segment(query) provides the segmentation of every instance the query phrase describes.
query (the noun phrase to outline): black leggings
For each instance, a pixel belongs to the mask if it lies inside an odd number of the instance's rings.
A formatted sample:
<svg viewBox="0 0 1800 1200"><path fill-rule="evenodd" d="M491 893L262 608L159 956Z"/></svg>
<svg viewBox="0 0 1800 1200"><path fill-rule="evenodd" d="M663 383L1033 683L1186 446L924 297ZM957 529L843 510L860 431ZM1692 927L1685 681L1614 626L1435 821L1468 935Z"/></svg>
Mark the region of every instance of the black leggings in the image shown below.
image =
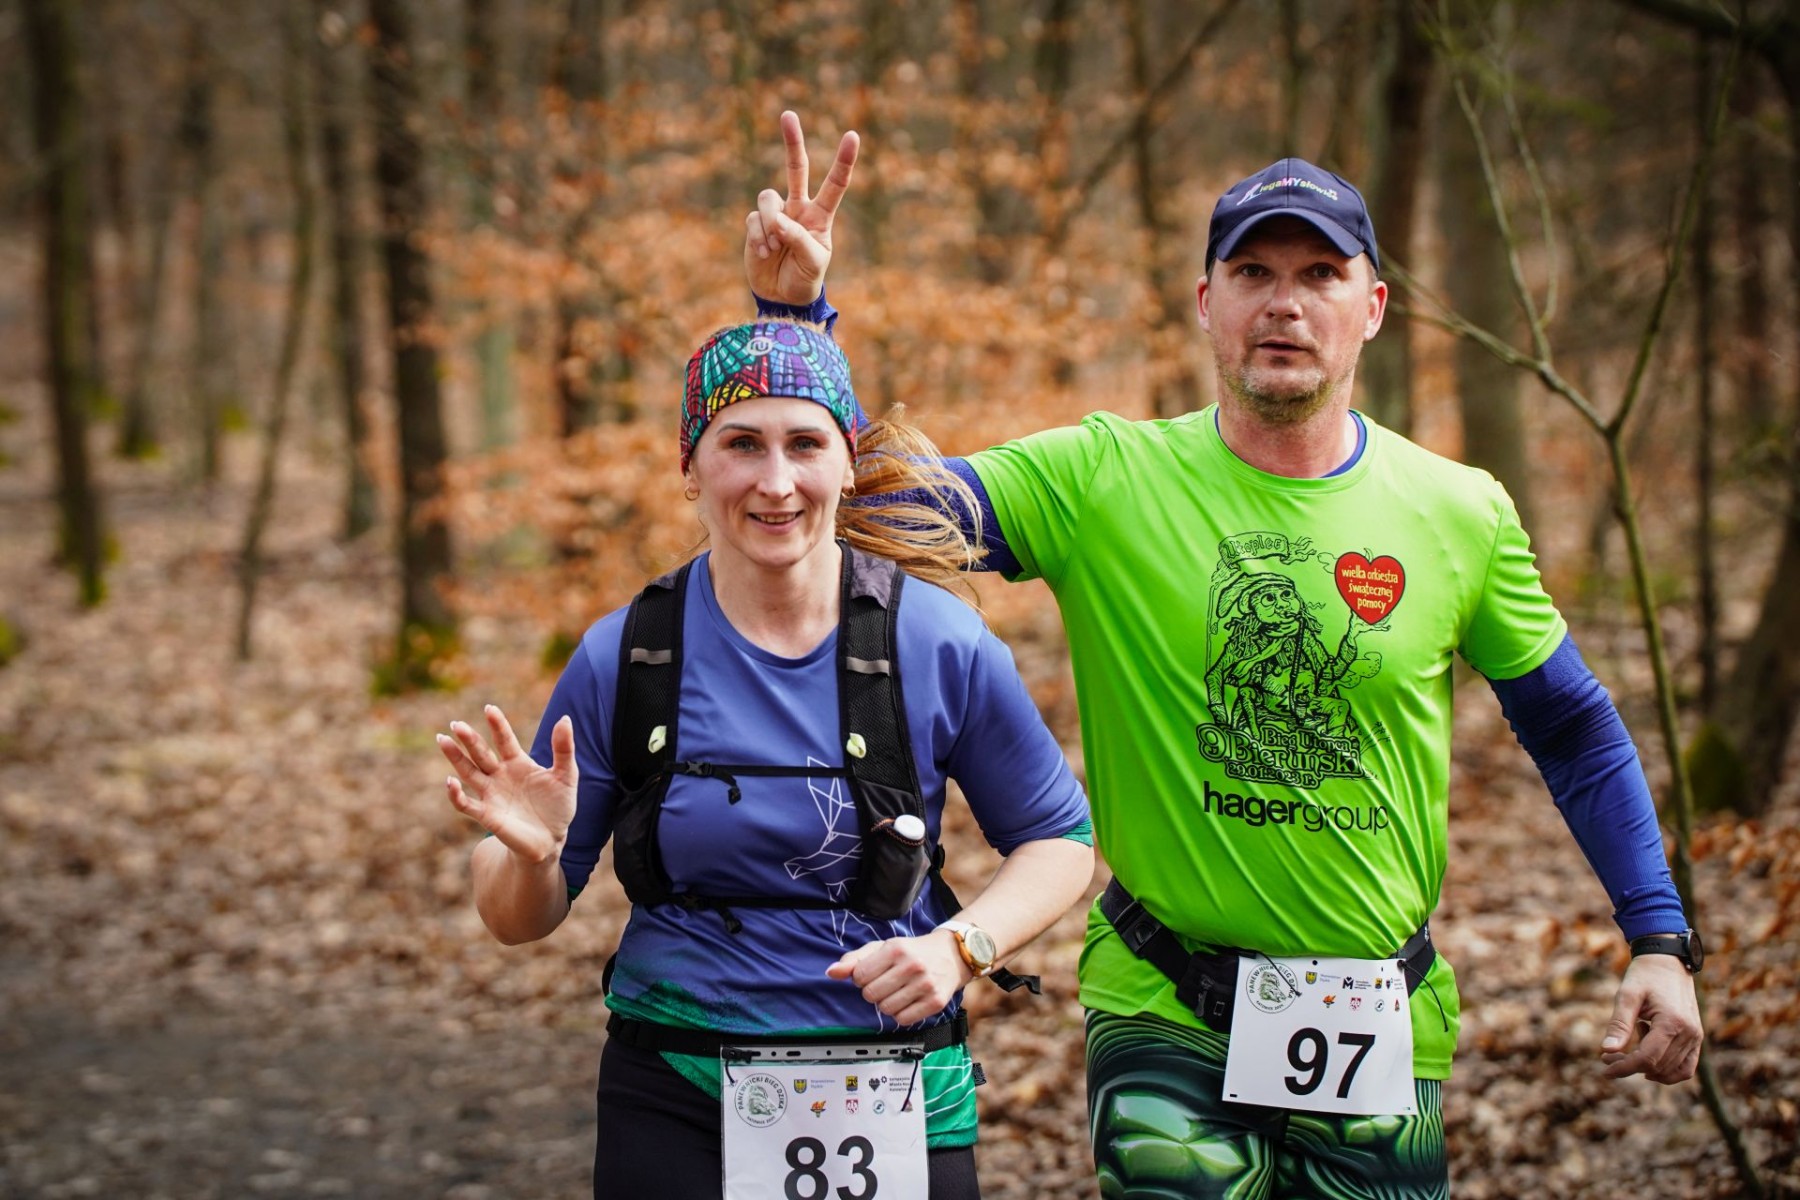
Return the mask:
<svg viewBox="0 0 1800 1200"><path fill-rule="evenodd" d="M595 1200L642 1200L645 1196L667 1200L718 1200L722 1193L720 1104L671 1067L659 1054L608 1040L602 1052L597 1093L598 1129L594 1176ZM980 1200L972 1146L928 1150L929 1200Z"/></svg>

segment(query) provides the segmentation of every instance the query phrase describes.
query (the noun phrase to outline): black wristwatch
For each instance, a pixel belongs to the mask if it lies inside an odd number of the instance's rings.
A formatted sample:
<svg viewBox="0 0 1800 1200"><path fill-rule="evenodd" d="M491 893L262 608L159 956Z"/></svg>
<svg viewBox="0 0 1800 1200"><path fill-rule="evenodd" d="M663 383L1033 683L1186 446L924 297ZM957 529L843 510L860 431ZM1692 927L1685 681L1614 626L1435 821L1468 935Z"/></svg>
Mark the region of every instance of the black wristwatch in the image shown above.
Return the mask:
<svg viewBox="0 0 1800 1200"><path fill-rule="evenodd" d="M1705 953L1702 939L1697 931L1690 928L1679 934L1664 934L1648 935L1633 939L1630 943L1630 951L1633 958L1647 954L1666 954L1678 958L1690 974L1696 974L1702 969Z"/></svg>

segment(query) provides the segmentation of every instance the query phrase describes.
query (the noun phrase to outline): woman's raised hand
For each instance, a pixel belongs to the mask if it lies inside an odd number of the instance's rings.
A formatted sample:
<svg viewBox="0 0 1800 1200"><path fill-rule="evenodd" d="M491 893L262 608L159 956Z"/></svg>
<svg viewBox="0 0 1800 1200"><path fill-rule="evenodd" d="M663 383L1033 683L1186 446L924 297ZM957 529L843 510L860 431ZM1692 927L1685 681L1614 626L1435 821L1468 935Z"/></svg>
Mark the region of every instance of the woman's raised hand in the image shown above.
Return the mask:
<svg viewBox="0 0 1800 1200"><path fill-rule="evenodd" d="M542 863L558 855L575 814L578 776L571 719L565 715L554 726L551 738L553 764L547 769L540 766L523 750L503 712L490 704L483 711L493 736L494 748L468 723L451 722L451 735L437 734L436 743L457 773L445 781L452 806L490 832L512 852L531 863Z"/></svg>
<svg viewBox="0 0 1800 1200"><path fill-rule="evenodd" d="M781 114L781 126L786 155L787 196L768 188L758 194L756 210L748 214L744 257L747 281L755 294L767 300L795 306L811 305L821 294L832 253L832 225L838 208L849 186L860 143L856 132L844 133L835 159L816 196L809 196L809 163L799 119L791 110Z"/></svg>

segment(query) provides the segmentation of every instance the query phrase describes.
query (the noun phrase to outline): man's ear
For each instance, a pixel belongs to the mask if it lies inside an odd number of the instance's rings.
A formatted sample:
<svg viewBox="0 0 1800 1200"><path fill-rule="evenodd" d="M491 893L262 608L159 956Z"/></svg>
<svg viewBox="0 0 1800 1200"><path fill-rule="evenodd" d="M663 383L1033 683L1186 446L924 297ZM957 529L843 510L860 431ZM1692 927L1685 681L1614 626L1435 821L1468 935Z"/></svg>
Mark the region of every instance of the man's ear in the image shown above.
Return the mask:
<svg viewBox="0 0 1800 1200"><path fill-rule="evenodd" d="M1199 327L1210 334L1209 294L1210 282L1209 273L1201 276L1196 285L1196 294L1197 310Z"/></svg>
<svg viewBox="0 0 1800 1200"><path fill-rule="evenodd" d="M1365 342L1374 338L1382 326L1389 294L1388 284L1377 278L1371 287L1369 314L1365 327L1364 338Z"/></svg>

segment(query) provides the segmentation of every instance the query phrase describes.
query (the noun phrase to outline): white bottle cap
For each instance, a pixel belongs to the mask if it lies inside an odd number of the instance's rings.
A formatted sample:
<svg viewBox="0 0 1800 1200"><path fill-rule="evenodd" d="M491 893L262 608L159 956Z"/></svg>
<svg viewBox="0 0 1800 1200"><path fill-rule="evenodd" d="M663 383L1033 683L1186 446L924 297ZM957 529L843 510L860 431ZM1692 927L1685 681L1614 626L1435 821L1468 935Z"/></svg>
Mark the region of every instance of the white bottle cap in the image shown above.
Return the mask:
<svg viewBox="0 0 1800 1200"><path fill-rule="evenodd" d="M898 837L911 841L922 841L926 835L926 827L924 822L917 816L910 814L904 814L894 819L892 827L893 831Z"/></svg>

